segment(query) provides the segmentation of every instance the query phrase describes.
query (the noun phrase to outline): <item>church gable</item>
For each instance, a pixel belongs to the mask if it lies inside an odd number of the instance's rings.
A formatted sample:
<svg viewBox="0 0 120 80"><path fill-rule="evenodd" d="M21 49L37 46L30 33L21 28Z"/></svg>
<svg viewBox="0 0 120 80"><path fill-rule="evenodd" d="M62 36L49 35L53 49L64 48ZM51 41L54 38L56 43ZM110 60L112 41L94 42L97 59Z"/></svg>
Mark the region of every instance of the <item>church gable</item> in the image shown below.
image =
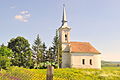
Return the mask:
<svg viewBox="0 0 120 80"><path fill-rule="evenodd" d="M100 52L95 49L89 42L70 42L70 52L73 53L77 53L75 52L80 53L93 53L100 54Z"/></svg>

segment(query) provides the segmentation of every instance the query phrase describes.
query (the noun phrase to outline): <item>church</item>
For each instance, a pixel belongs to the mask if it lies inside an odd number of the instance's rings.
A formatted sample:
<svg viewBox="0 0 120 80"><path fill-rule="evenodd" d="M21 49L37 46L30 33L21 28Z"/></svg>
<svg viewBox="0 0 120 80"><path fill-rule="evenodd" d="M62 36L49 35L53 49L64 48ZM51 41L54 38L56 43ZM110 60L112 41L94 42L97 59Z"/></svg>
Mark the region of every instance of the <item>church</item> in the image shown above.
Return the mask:
<svg viewBox="0 0 120 80"><path fill-rule="evenodd" d="M74 42L70 41L70 33L71 29L68 25L67 23L66 10L64 5L63 11L63 15L62 24L60 28L58 30L60 40L62 44L62 68L90 68L101 69L101 53L97 50L88 42Z"/></svg>

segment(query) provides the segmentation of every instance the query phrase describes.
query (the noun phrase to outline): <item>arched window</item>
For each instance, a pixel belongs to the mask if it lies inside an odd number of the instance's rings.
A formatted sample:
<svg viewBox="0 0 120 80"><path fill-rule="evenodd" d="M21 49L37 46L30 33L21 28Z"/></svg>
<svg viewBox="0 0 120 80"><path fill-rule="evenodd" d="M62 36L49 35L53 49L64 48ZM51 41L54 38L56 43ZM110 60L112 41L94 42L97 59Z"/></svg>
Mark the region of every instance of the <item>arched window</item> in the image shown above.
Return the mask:
<svg viewBox="0 0 120 80"><path fill-rule="evenodd" d="M85 65L85 59L82 59L82 64Z"/></svg>
<svg viewBox="0 0 120 80"><path fill-rule="evenodd" d="M90 59L90 65L92 65L92 59Z"/></svg>
<svg viewBox="0 0 120 80"><path fill-rule="evenodd" d="M65 34L65 41L67 41L67 34Z"/></svg>

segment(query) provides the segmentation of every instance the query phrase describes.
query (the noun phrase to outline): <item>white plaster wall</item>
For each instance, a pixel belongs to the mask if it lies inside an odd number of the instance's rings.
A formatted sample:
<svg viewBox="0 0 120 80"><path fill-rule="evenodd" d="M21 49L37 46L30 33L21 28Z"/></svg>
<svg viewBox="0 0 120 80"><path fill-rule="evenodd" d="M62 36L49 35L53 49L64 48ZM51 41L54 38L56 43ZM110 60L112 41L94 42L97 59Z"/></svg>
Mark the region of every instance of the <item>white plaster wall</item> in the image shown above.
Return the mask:
<svg viewBox="0 0 120 80"><path fill-rule="evenodd" d="M61 29L59 30L59 34L61 41L62 42L69 42L70 40L70 29L66 28L65 29ZM67 41L65 39L65 34L67 34Z"/></svg>
<svg viewBox="0 0 120 80"><path fill-rule="evenodd" d="M101 61L100 54L86 53L72 53L71 56L71 67L76 68L92 68L101 69ZM82 64L82 59L85 59L85 65ZM90 65L90 59L92 59L92 65Z"/></svg>
<svg viewBox="0 0 120 80"><path fill-rule="evenodd" d="M62 46L62 51L70 51L69 43L63 43Z"/></svg>
<svg viewBox="0 0 120 80"><path fill-rule="evenodd" d="M63 53L62 56L62 68L69 68L71 63L71 59L69 58L71 58L71 54L69 53Z"/></svg>

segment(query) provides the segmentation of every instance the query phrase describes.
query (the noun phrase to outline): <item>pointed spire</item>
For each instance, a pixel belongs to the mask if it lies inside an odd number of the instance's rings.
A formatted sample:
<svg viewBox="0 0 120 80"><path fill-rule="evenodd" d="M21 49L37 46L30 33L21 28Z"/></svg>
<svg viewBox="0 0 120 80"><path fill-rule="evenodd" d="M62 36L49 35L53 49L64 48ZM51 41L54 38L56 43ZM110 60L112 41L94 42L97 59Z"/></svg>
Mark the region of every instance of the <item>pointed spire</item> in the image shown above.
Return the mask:
<svg viewBox="0 0 120 80"><path fill-rule="evenodd" d="M66 26L65 25L67 26L67 18L66 13L65 4L63 4L63 17L62 22L62 26Z"/></svg>

